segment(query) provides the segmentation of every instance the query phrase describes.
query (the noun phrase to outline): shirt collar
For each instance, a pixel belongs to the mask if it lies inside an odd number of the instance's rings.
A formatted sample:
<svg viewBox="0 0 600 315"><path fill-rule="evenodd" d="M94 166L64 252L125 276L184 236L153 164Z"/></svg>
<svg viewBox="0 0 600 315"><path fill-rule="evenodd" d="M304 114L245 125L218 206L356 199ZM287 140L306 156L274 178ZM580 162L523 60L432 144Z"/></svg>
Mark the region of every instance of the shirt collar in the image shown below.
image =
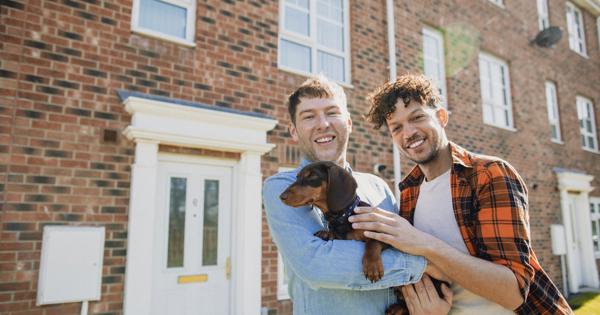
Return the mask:
<svg viewBox="0 0 600 315"><path fill-rule="evenodd" d="M309 164L314 162L316 161L312 161L305 157L301 159L301 161L298 169L300 170ZM351 175L353 172L353 171L350 166L350 165L346 160L344 167L344 169L348 171Z"/></svg>
<svg viewBox="0 0 600 315"><path fill-rule="evenodd" d="M452 159L452 167L455 172L459 175L461 168L471 168L473 167L471 159L468 151L454 143L449 141L449 146L451 151ZM405 187L420 185L424 179L424 175L420 167L417 165L411 170L407 176L403 179L399 185L401 190L404 186Z"/></svg>

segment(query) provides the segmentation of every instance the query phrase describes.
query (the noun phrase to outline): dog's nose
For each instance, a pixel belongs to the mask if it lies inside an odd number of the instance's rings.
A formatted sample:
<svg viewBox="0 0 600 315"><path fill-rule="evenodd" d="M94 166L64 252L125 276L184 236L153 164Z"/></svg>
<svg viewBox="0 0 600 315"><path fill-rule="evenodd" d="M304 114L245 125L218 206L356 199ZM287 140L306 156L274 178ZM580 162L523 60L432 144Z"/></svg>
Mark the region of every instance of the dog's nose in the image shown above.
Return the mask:
<svg viewBox="0 0 600 315"><path fill-rule="evenodd" d="M289 196L289 193L286 191L285 191L280 195L280 199L285 201Z"/></svg>

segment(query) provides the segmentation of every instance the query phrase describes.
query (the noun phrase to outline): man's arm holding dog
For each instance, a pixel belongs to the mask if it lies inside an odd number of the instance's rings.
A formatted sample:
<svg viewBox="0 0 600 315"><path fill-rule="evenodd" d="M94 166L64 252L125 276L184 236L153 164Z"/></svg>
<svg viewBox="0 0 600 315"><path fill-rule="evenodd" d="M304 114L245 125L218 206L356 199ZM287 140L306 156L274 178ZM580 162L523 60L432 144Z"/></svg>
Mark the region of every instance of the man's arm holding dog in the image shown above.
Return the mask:
<svg viewBox="0 0 600 315"><path fill-rule="evenodd" d="M522 304L528 293L529 284L533 276L533 270L527 259L531 254L531 248L528 244L529 240L526 209L527 205L527 192L523 181L508 164L498 163L488 167L485 181L478 189L478 197L480 205L476 220L478 225L476 238L482 242L480 253L485 259L464 254L440 240L415 228L405 218L377 209L357 209L358 216L351 217L352 223L361 221L364 223L355 223L354 228L360 228L379 232L380 233L367 232L367 236L389 244L408 253L424 256L450 278L468 290L510 309L514 310Z"/></svg>
<svg viewBox="0 0 600 315"><path fill-rule="evenodd" d="M263 190L263 198L268 222L272 236L280 251L285 258L288 265L297 275L313 287L360 290L373 290L417 282L421 277L426 265L425 260L421 257L409 255L392 249L386 250L382 253L385 275L380 281L372 283L363 275L362 258L365 246L363 242L338 240L332 241L324 241L313 234L323 228L320 217L308 207L298 208L292 208L282 203L278 196L294 181L283 177L275 176L270 178L265 182Z"/></svg>

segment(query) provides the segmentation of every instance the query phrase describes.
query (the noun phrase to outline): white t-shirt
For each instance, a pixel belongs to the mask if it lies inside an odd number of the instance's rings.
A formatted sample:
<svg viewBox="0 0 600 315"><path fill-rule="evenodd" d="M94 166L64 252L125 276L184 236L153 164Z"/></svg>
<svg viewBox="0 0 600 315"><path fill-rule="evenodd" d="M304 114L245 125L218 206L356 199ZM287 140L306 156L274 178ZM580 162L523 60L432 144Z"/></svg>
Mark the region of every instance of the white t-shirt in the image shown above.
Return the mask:
<svg viewBox="0 0 600 315"><path fill-rule="evenodd" d="M430 181L423 181L420 187L420 191L416 206L414 217L414 226L420 230L432 235L444 241L451 246L464 253L470 255L462 237L455 217L452 203L451 186L451 170L448 171ZM453 292L453 304L449 314L458 314L462 315L473 314L513 314L515 313L495 303L473 293L463 288L457 284L453 284L451 288Z"/></svg>

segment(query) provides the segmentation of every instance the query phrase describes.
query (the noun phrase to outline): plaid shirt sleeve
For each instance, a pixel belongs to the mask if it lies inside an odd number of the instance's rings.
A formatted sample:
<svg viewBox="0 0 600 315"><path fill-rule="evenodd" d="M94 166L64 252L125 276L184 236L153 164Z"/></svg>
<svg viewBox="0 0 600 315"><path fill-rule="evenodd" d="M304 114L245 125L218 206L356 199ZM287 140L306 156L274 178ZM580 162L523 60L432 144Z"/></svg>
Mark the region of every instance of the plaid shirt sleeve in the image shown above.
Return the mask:
<svg viewBox="0 0 600 315"><path fill-rule="evenodd" d="M474 218L475 245L479 257L507 267L515 274L521 294L525 300L528 295L530 286L535 274L535 258L530 244L529 233L529 222L527 210L527 189L525 183L515 170L507 163L503 161L492 161L476 171L477 187L477 201L479 205L479 209Z"/></svg>

